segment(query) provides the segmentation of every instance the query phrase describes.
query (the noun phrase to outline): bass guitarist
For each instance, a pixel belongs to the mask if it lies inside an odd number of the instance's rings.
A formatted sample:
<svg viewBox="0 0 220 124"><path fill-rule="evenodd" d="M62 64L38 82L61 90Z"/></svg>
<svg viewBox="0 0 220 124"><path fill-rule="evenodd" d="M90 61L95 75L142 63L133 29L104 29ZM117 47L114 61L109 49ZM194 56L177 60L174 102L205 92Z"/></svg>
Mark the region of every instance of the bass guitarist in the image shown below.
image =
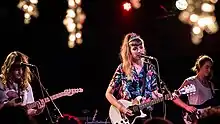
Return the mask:
<svg viewBox="0 0 220 124"><path fill-rule="evenodd" d="M122 63L119 65L114 74L107 89L106 93L106 97L109 102L114 106L122 113L128 116L132 116L133 114L131 110L127 108L117 100L122 99L130 101L131 101L135 104L137 104L141 102L145 102L150 101L150 100L155 98L162 97L162 94L158 93L158 88L157 84L155 68L152 66L148 66L142 61L141 56L141 55L145 54L145 50L144 43L140 36L135 33L128 33L124 38L121 48L120 55ZM148 112L152 111L152 107L151 106L147 108Z"/></svg>
<svg viewBox="0 0 220 124"><path fill-rule="evenodd" d="M211 113L203 110L210 110L206 108L212 108L210 107L216 106L217 102L214 98L215 91L214 93L214 86L212 82L210 81L212 77L213 73L212 66L213 66L213 62L212 58L206 55L203 55L199 56L193 68L191 69L197 74L194 76L192 76L186 79L185 80L181 86L180 88L185 87L183 86L191 84L195 85L196 89L196 92L192 95L188 96L188 99L186 103L184 102L179 98L173 100L173 102L179 106L184 109L183 116L184 122L187 124L198 124L199 120L199 118L205 118L205 116L210 116L206 114Z"/></svg>

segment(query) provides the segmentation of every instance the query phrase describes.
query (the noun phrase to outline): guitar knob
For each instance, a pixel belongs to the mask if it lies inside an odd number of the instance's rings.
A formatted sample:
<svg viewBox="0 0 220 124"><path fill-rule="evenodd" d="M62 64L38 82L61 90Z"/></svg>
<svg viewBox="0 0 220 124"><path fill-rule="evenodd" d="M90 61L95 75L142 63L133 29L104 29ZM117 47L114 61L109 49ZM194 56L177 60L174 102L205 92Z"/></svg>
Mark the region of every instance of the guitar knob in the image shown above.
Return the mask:
<svg viewBox="0 0 220 124"><path fill-rule="evenodd" d="M128 119L125 119L125 122L128 122Z"/></svg>

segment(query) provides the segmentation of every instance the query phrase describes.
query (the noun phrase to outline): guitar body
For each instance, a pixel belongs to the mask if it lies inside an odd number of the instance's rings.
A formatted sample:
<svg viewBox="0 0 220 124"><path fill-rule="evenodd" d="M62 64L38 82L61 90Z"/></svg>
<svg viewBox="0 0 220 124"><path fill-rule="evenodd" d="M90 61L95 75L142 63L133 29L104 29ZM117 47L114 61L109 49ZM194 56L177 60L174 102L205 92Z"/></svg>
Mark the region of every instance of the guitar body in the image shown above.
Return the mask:
<svg viewBox="0 0 220 124"><path fill-rule="evenodd" d="M32 103L26 104L26 105L22 105L22 101L23 98L19 98L19 97L16 91L12 90L9 91L7 91L6 94L8 97L8 101L9 101L15 105L19 105L20 106L21 104L22 106L21 107L27 110L29 109L36 108L37 108L37 103L38 105L39 100ZM73 89L67 89L62 92L55 94L51 96L49 96L45 98L41 99L42 100L46 103L51 102L51 100L54 100L60 98L64 96L71 96L77 93L79 93L83 92L83 89L81 88L75 88Z"/></svg>
<svg viewBox="0 0 220 124"><path fill-rule="evenodd" d="M152 106L165 100L169 100L172 96L169 94L167 94L163 97L159 97L153 100L151 100L148 102L140 103L140 101L142 97L140 96L136 97L134 101L132 102L137 103L133 105L133 103L129 101L125 100L117 100L124 106L132 111L133 116L127 116L120 112L115 106L111 105L110 109L109 110L109 116L112 123L113 124L134 124L136 120L136 119L141 118L139 119L147 117L147 113L146 115L142 110L148 109L149 110L148 108ZM183 94L187 94L190 95L190 94L195 92L196 91L195 86L191 84L192 85L188 85L181 89L175 91L175 94L179 96Z"/></svg>
<svg viewBox="0 0 220 124"><path fill-rule="evenodd" d="M184 111L184 113L183 117L185 124L193 124L191 123L195 120L197 120L208 117L209 116L211 116L215 114L220 114L220 107L218 101L217 102L216 98L213 98L206 101L206 102L200 105L191 105L197 108L197 111L193 113L191 113Z"/></svg>
<svg viewBox="0 0 220 124"><path fill-rule="evenodd" d="M115 106L111 105L110 109L109 110L109 116L112 124L134 124L135 120L139 118L146 118L144 117L148 116L141 111L142 110L135 112L133 116L129 117L121 113ZM117 100L121 103L127 108L130 108L128 107L133 106L132 102L125 100Z"/></svg>
<svg viewBox="0 0 220 124"><path fill-rule="evenodd" d="M183 119L185 123L186 124L191 124L195 121L199 119L201 119L201 115L203 112L205 108L203 109L197 109L197 111L193 113L186 112L185 111L183 115ZM207 108L209 108L208 106Z"/></svg>

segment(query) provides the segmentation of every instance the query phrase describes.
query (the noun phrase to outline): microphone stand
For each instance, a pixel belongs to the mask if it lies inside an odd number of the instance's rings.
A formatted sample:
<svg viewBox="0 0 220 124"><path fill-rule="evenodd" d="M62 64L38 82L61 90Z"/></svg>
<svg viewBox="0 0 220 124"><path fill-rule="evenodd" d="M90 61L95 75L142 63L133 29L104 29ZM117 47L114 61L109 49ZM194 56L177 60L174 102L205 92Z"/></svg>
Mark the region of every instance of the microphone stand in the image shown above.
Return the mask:
<svg viewBox="0 0 220 124"><path fill-rule="evenodd" d="M39 72L37 66L34 66L36 70L37 74L37 75L34 73L33 72L34 75L37 79L40 85L42 96L44 99L45 97L44 93L45 91L46 95L52 103L55 108L56 111L57 109L57 111L62 118L63 116L58 108L54 102L51 98L49 94L41 82ZM45 104L46 109L49 117L50 119L51 124L57 123L53 121L52 117L47 105Z"/></svg>
<svg viewBox="0 0 220 124"><path fill-rule="evenodd" d="M159 67L158 60L156 58L152 57L156 62L157 68L157 70L156 74L158 78L158 82L159 81L157 84L159 85L159 89L161 92L163 96L163 106L164 120L166 119L166 110L165 95L166 90L170 96L171 94L171 93L168 89L165 83L165 82L162 81L160 77ZM151 62L150 63L148 58L146 62L144 59L144 63L150 64L151 66L155 67Z"/></svg>

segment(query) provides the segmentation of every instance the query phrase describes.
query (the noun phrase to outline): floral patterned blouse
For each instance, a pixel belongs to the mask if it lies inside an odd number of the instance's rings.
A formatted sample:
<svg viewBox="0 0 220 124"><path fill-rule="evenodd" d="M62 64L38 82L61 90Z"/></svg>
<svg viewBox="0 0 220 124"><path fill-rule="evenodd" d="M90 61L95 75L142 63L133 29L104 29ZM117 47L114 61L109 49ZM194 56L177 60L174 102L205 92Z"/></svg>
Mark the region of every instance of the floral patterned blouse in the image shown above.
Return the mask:
<svg viewBox="0 0 220 124"><path fill-rule="evenodd" d="M134 67L132 67L132 79L128 79L122 69L122 64L120 64L117 68L113 76L109 85L114 89L114 96L118 99L132 100L139 96L140 96L152 99L152 91L158 90L157 89L157 77L154 66L148 66L148 69L146 64L143 66L139 74L136 71ZM145 82L145 91L142 92L142 87L144 80ZM146 72L148 73L145 73Z"/></svg>

